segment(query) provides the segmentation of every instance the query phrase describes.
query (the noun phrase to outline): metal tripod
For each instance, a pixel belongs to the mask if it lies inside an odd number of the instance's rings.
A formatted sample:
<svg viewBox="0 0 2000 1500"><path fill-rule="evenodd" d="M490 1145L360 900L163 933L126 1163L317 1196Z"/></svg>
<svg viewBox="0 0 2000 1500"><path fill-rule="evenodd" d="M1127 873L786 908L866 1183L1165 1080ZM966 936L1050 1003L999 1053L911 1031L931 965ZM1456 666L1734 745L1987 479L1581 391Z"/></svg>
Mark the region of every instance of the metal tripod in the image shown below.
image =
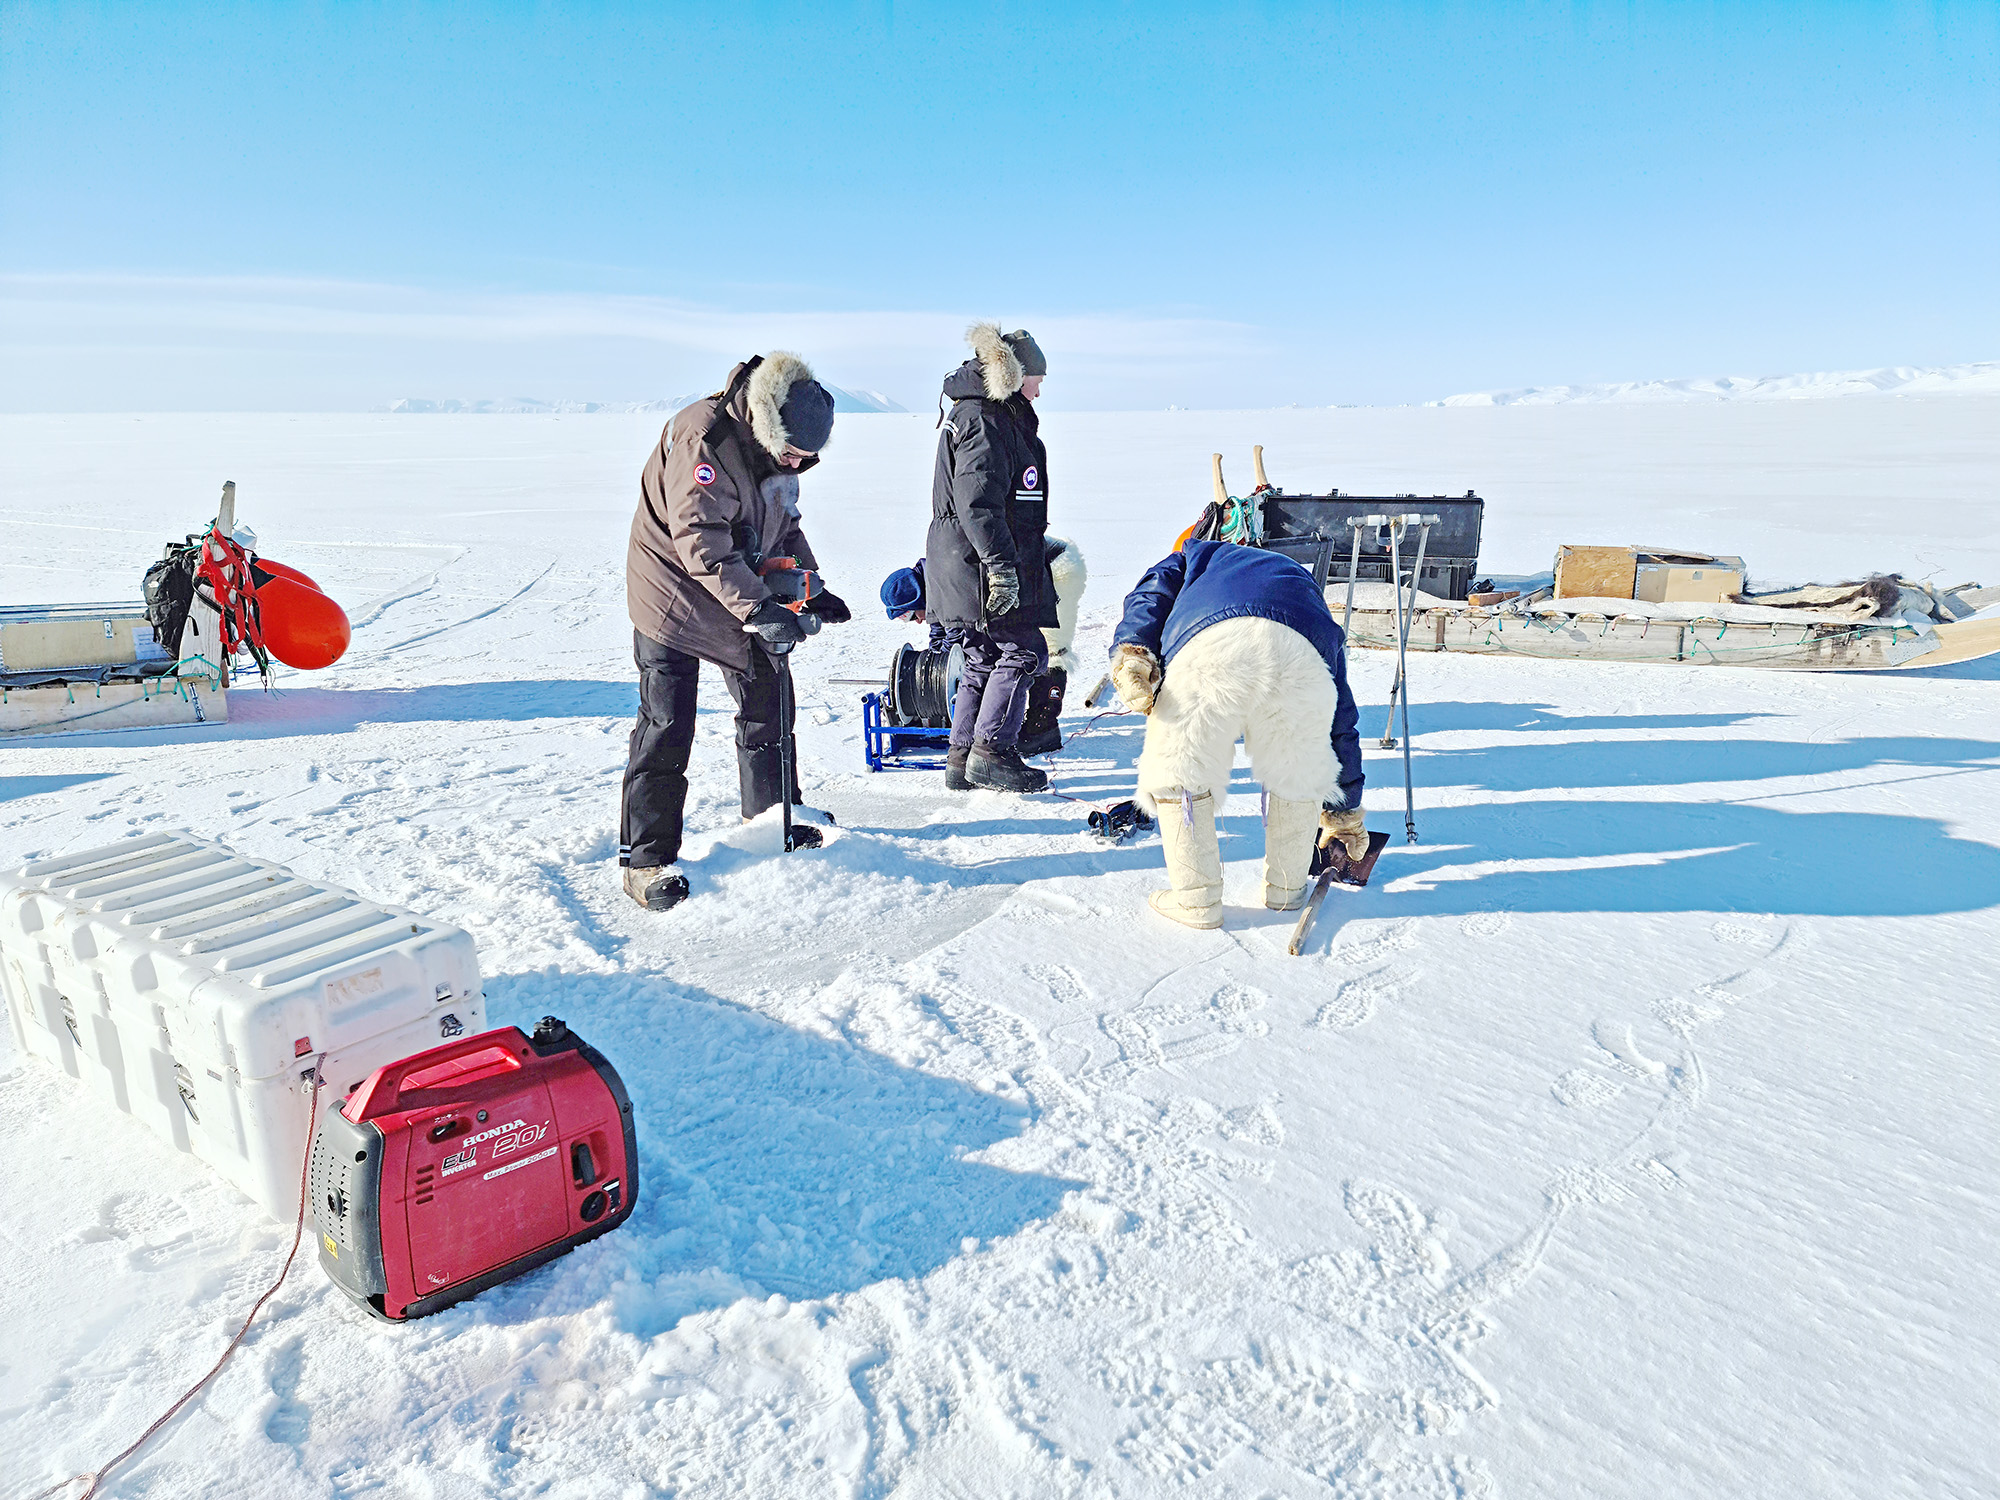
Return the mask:
<svg viewBox="0 0 2000 1500"><path fill-rule="evenodd" d="M1439 523L1439 516L1407 513L1392 515L1378 514L1352 518L1353 538L1343 620L1343 639L1349 634L1363 527L1374 527L1379 534L1386 531L1390 550L1390 577L1396 591L1393 609L1397 651L1397 668L1389 698L1388 713L1380 746L1385 749L1397 748L1394 726L1399 700L1402 712L1402 745L1405 777L1407 842L1419 842L1415 823L1407 677L1407 646L1430 528ZM1406 531L1412 526L1419 527L1419 543L1409 580L1410 588L1407 604L1404 597L1400 547Z"/></svg>

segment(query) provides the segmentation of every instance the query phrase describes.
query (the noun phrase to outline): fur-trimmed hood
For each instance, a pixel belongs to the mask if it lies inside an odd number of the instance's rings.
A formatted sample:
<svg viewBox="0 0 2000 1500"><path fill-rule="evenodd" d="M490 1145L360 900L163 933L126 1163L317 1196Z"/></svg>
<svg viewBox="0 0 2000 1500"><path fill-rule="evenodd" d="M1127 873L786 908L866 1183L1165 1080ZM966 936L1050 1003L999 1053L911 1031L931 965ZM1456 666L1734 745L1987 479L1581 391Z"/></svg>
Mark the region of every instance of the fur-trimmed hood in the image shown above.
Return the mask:
<svg viewBox="0 0 2000 1500"><path fill-rule="evenodd" d="M745 417L759 446L774 459L781 458L791 438L781 416L781 408L792 386L800 380L814 380L813 372L801 356L785 351L773 351L761 358L751 373L744 392Z"/></svg>
<svg viewBox="0 0 2000 1500"><path fill-rule="evenodd" d="M1023 382L1023 370L1020 360L1004 337L998 323L980 321L966 331L966 341L972 349L987 399L998 401L1006 400L1020 390Z"/></svg>

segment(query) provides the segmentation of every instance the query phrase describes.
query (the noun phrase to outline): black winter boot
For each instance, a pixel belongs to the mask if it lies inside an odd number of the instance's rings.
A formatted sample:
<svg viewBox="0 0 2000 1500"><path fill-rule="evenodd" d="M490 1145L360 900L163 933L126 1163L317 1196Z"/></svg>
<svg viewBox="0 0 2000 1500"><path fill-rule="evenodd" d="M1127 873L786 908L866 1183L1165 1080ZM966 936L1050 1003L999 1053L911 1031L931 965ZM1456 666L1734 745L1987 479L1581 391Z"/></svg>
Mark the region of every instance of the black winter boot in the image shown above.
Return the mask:
<svg viewBox="0 0 2000 1500"><path fill-rule="evenodd" d="M950 747L947 752L945 768L945 782L947 789L958 791L968 791L973 789L973 783L967 778L967 764L971 751L971 747Z"/></svg>
<svg viewBox="0 0 2000 1500"><path fill-rule="evenodd" d="M1023 793L1033 793L1045 790L1050 782L1047 774L1024 763L1015 747L1002 747L975 744L967 761L966 775L972 785L983 788Z"/></svg>
<svg viewBox="0 0 2000 1500"><path fill-rule="evenodd" d="M1063 668L1053 667L1030 683L1028 703L1017 747L1023 757L1043 755L1061 749L1063 744L1059 723L1068 676Z"/></svg>

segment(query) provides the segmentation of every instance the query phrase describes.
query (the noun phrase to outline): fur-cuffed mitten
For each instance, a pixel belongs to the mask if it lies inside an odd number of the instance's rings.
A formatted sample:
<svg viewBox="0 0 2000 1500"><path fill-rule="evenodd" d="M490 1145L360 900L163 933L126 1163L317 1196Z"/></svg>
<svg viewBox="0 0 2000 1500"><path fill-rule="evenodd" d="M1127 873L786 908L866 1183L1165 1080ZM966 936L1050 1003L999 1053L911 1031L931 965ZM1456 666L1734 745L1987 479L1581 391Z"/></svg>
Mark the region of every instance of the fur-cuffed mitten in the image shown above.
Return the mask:
<svg viewBox="0 0 2000 1500"><path fill-rule="evenodd" d="M1127 709L1145 715L1151 714L1161 677L1161 667L1158 657L1145 647L1130 642L1118 647L1114 655L1110 674L1114 690Z"/></svg>
<svg viewBox="0 0 2000 1500"><path fill-rule="evenodd" d="M1367 856L1369 839L1363 812L1360 808L1338 809L1323 804L1319 820L1320 832L1318 843L1322 847L1335 840L1342 844L1350 860L1358 862Z"/></svg>

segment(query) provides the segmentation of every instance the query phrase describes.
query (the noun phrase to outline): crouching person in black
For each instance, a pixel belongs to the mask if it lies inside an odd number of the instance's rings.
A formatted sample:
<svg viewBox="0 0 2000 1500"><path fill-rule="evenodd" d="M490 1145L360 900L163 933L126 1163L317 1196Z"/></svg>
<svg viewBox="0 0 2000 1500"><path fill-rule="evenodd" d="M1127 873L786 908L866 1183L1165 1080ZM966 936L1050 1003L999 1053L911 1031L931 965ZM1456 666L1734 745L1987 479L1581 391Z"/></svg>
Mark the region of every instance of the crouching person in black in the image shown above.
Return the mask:
<svg viewBox="0 0 2000 1500"><path fill-rule="evenodd" d="M933 515L928 535L925 582L927 623L963 633L964 667L953 713L946 774L947 787L1034 792L1047 788L1047 775L1023 763L1018 747L1031 684L1049 665L1044 630L1059 626L1055 588L1046 554L1047 462L1033 406L1048 366L1040 348L1025 330L1003 336L997 324L981 323L967 332L974 355L944 381L943 394L950 399L934 469Z"/></svg>

